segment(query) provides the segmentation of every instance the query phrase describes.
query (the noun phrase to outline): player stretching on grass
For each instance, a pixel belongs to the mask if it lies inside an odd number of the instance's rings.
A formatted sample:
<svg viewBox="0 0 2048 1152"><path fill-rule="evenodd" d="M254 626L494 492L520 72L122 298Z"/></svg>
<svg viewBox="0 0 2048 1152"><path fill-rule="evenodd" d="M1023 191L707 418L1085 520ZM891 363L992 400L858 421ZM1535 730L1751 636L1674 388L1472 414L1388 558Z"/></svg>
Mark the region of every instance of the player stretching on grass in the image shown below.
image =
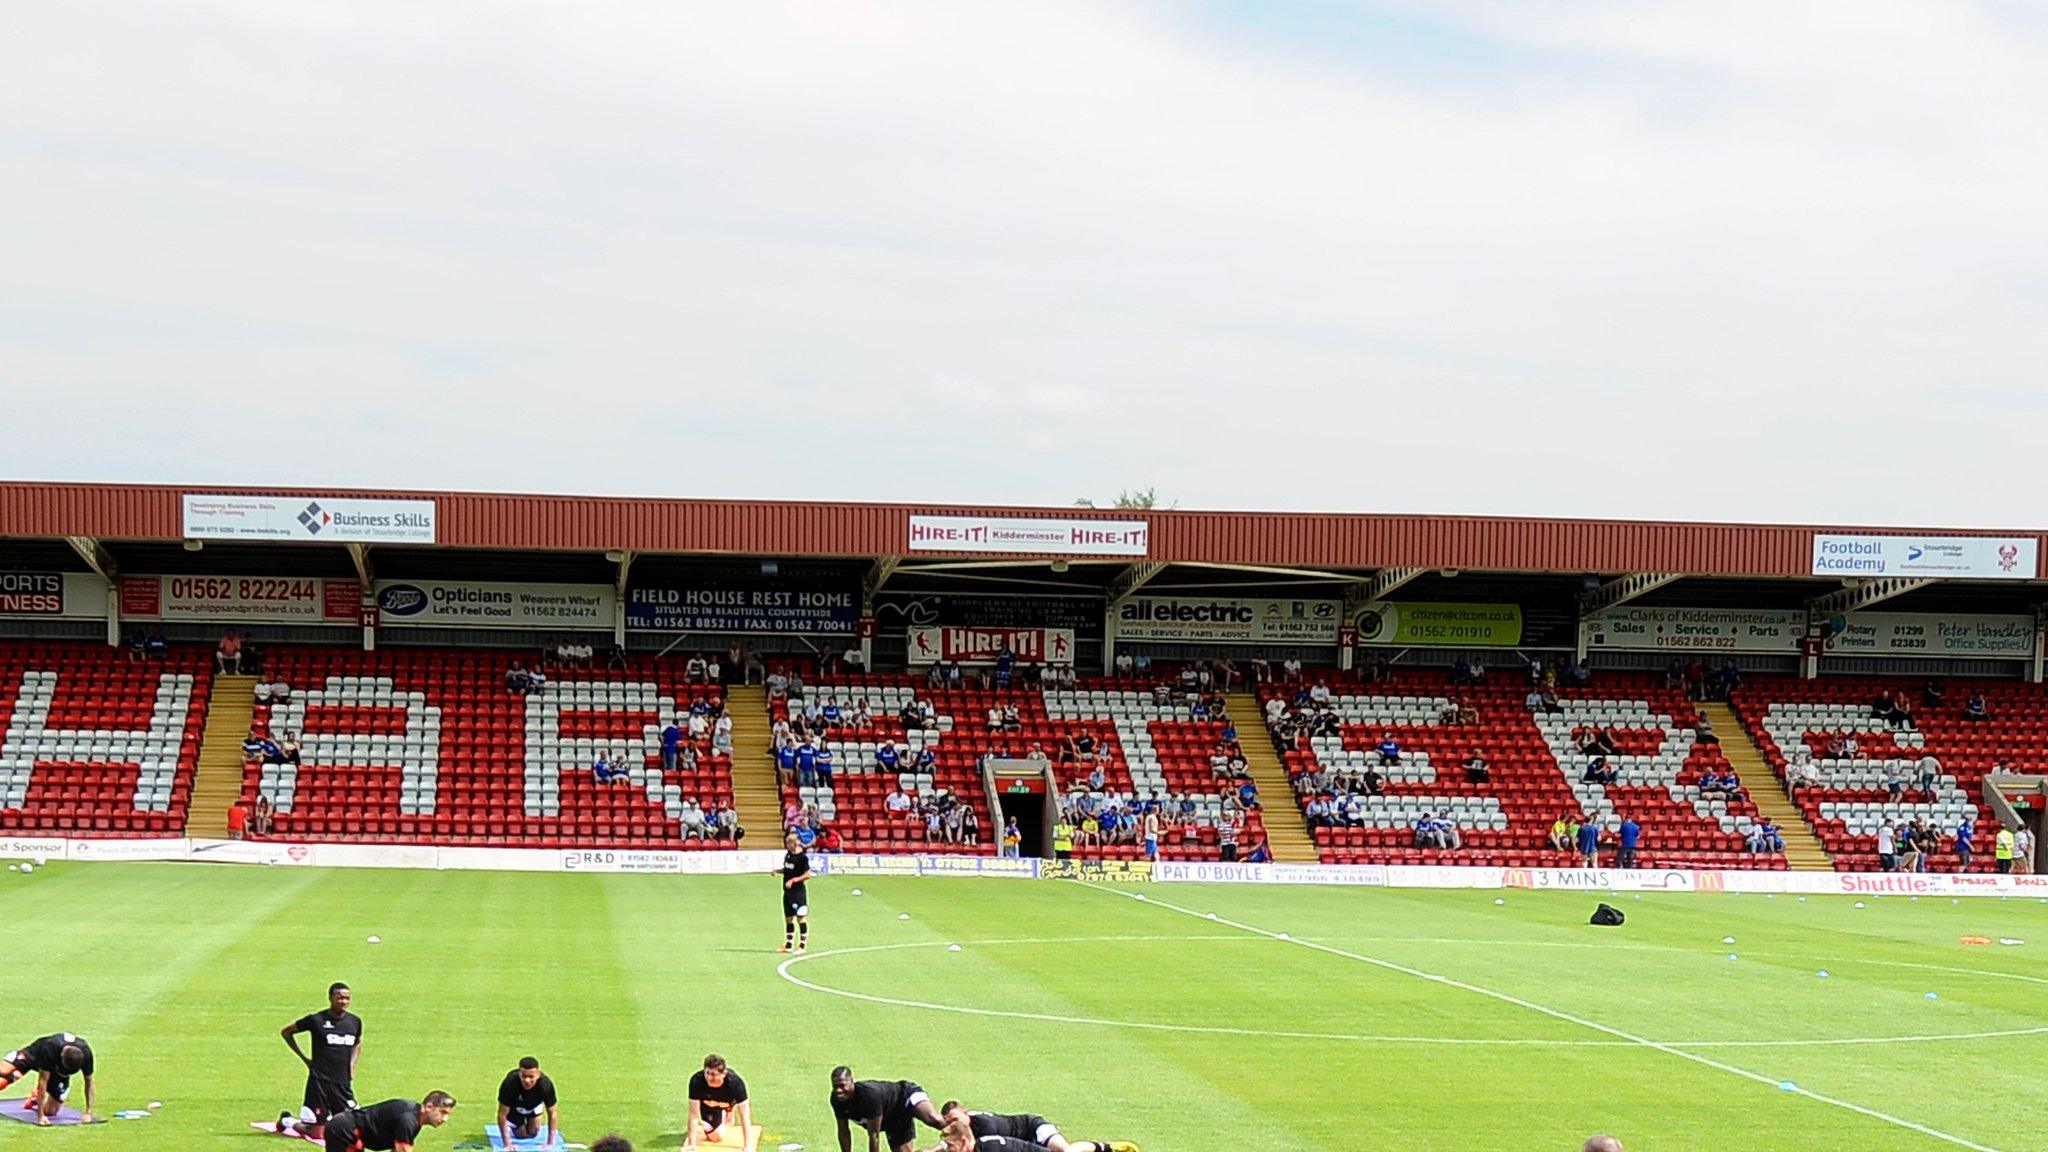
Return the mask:
<svg viewBox="0 0 2048 1152"><path fill-rule="evenodd" d="M984 1152L1022 1152L1032 1146L1050 1149L1054 1152L1140 1152L1136 1143L1117 1141L1068 1141L1054 1124L1037 1114L1000 1114L966 1110L958 1101L947 1101L939 1111L949 1130L957 1123L967 1123L975 1141L980 1143Z"/></svg>
<svg viewBox="0 0 2048 1152"><path fill-rule="evenodd" d="M331 1117L325 1126L324 1144L328 1152L410 1152L422 1126L441 1127L456 1104L455 1099L444 1091L429 1092L422 1102L396 1098L364 1108L346 1110Z"/></svg>
<svg viewBox="0 0 2048 1152"><path fill-rule="evenodd" d="M85 1106L82 1116L82 1123L93 1123L94 1095L94 1057L87 1042L72 1033L58 1033L43 1037L20 1049L0 1057L0 1091L32 1071L39 1075L27 1103L37 1113L36 1126L49 1126L59 1112L68 1093L72 1074L83 1074L85 1082Z"/></svg>
<svg viewBox="0 0 2048 1152"><path fill-rule="evenodd" d="M785 837L786 854L779 873L782 880L785 927L785 942L780 951L786 953L792 949L801 952L807 948L808 932L807 880L813 876L807 854L793 832Z"/></svg>
<svg viewBox="0 0 2048 1152"><path fill-rule="evenodd" d="M881 1152L881 1137L887 1135L889 1152L911 1152L918 1122L940 1130L945 1124L923 1088L911 1081L855 1081L849 1067L840 1066L831 1073L831 1103L838 1122L840 1152L853 1152L851 1124L859 1124L869 1135L868 1152Z"/></svg>
<svg viewBox="0 0 2048 1152"><path fill-rule="evenodd" d="M498 1124L505 1147L512 1147L516 1139L532 1139L539 1135L544 1112L551 1144L559 1146L567 1142L560 1131L556 1091L551 1079L541 1071L537 1058L529 1056L521 1059L516 1069L507 1074L498 1092Z"/></svg>
<svg viewBox="0 0 2048 1152"><path fill-rule="evenodd" d="M309 1014L280 1029L283 1040L308 1069L300 1117L295 1121L289 1113L280 1113L276 1130L281 1134L295 1133L312 1140L321 1139L327 1119L356 1107L352 1086L353 1076L361 1051L362 1021L348 1010L352 1000L351 988L343 982L330 985L328 1011ZM297 1036L309 1032L313 1049L311 1056L301 1049Z"/></svg>
<svg viewBox="0 0 2048 1152"><path fill-rule="evenodd" d="M702 1140L720 1141L722 1128L729 1116L733 1121L731 1141L744 1146L752 1119L747 1089L743 1079L728 1067L722 1055L710 1054L705 1058L702 1069L692 1077L688 1085L689 1121L684 1147L692 1147Z"/></svg>

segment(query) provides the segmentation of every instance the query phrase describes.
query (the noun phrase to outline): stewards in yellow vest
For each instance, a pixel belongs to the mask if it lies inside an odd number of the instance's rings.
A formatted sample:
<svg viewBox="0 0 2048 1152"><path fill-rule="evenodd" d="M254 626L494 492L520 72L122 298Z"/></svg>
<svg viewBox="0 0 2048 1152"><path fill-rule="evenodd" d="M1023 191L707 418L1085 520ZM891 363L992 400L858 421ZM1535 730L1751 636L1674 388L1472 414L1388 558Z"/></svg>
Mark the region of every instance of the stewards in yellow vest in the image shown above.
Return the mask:
<svg viewBox="0 0 2048 1152"><path fill-rule="evenodd" d="M1053 847L1056 860L1067 860L1071 858L1074 830L1070 823L1063 819L1053 827Z"/></svg>
<svg viewBox="0 0 2048 1152"><path fill-rule="evenodd" d="M2015 851L2015 836L2010 828L2001 827L1995 838L1995 855L1998 873L2011 873Z"/></svg>

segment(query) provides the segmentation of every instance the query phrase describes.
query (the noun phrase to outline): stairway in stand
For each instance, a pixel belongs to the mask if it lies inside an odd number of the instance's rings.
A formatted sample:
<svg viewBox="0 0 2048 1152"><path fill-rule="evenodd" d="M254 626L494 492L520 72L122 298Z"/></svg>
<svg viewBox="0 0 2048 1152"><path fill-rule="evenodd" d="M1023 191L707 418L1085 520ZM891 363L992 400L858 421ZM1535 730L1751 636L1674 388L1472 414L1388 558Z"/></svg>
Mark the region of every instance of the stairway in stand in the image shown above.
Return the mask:
<svg viewBox="0 0 2048 1152"><path fill-rule="evenodd" d="M1697 708L1712 721L1723 755L1736 772L1757 809L1779 826L1790 869L1801 871L1833 871L1833 862L1785 789L1784 784L1749 737L1733 709L1725 703L1702 703Z"/></svg>
<svg viewBox="0 0 2048 1152"><path fill-rule="evenodd" d="M227 812L239 799L244 777L243 743L253 722L255 675L217 675L213 679L185 828L186 837L222 839L228 837Z"/></svg>
<svg viewBox="0 0 2048 1152"><path fill-rule="evenodd" d="M728 686L724 703L733 719L733 747L731 768L735 805L741 826L749 834L744 847L773 850L781 843L781 802L771 750L771 731L765 688L760 685Z"/></svg>
<svg viewBox="0 0 2048 1152"><path fill-rule="evenodd" d="M1256 695L1240 692L1224 696L1230 717L1238 730L1248 767L1260 796L1264 825L1275 862L1316 863L1320 858L1309 835L1299 806L1295 801L1289 779L1271 738L1267 736L1262 712Z"/></svg>

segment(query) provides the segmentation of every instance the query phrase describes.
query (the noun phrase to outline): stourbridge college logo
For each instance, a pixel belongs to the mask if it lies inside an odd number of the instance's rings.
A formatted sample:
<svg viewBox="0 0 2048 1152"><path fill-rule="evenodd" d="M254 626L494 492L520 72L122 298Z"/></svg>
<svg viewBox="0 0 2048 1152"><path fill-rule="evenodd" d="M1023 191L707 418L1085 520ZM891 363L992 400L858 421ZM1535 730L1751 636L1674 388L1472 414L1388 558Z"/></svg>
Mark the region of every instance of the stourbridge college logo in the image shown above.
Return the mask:
<svg viewBox="0 0 2048 1152"><path fill-rule="evenodd" d="M317 502L311 502L297 515L297 520L310 535L317 536L330 521L330 517Z"/></svg>

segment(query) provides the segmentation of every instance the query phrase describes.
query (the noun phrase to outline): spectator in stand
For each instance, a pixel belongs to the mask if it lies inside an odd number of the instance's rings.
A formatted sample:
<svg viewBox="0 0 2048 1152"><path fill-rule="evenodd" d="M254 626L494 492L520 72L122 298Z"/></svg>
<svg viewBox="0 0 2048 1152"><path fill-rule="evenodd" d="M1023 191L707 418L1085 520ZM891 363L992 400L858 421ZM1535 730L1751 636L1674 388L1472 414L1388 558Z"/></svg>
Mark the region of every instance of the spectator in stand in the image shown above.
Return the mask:
<svg viewBox="0 0 2048 1152"><path fill-rule="evenodd" d="M1250 672L1253 684L1257 686L1267 684L1273 680L1271 664L1262 652L1254 655L1250 661Z"/></svg>
<svg viewBox="0 0 2048 1152"><path fill-rule="evenodd" d="M592 764L593 782L600 785L611 785L624 777L623 767L615 768L606 750L599 749Z"/></svg>
<svg viewBox="0 0 2048 1152"><path fill-rule="evenodd" d="M1467 782L1473 784L1490 783L1490 768L1477 747L1471 750L1464 764Z"/></svg>
<svg viewBox="0 0 2048 1152"><path fill-rule="evenodd" d="M543 691L550 679L542 668L536 666L527 670L527 694L539 693Z"/></svg>
<svg viewBox="0 0 2048 1152"><path fill-rule="evenodd" d="M1550 672L1550 668L1541 656L1532 656L1527 666L1528 679L1532 687L1540 687L1545 683Z"/></svg>
<svg viewBox="0 0 2048 1152"><path fill-rule="evenodd" d="M1803 788L1817 786L1820 781L1820 772L1808 748L1802 744L1793 751L1787 766L1785 777L1788 794L1794 793Z"/></svg>
<svg viewBox="0 0 2048 1152"><path fill-rule="evenodd" d="M833 784L834 755L829 745L820 742L815 753L815 768L819 787L829 790Z"/></svg>
<svg viewBox="0 0 2048 1152"><path fill-rule="evenodd" d="M1383 732L1382 737L1376 748L1381 764L1387 766L1400 765L1402 758L1402 747L1390 732Z"/></svg>
<svg viewBox="0 0 2048 1152"><path fill-rule="evenodd" d="M1115 677L1121 679L1128 679L1133 677L1135 667L1133 657L1127 652L1120 652L1115 655L1112 665L1112 672Z"/></svg>
<svg viewBox="0 0 2048 1152"><path fill-rule="evenodd" d="M1562 711L1561 705L1553 691L1543 686L1537 686L1532 688L1525 698L1525 706L1533 712L1552 714Z"/></svg>
<svg viewBox="0 0 2048 1152"><path fill-rule="evenodd" d="M771 702L777 700L786 699L788 695L789 678L778 669L766 675L764 682L768 698Z"/></svg>
<svg viewBox="0 0 2048 1152"><path fill-rule="evenodd" d="M1591 868L1598 867L1599 824L1590 818L1580 825L1576 840L1576 849L1582 867Z"/></svg>
<svg viewBox="0 0 2048 1152"><path fill-rule="evenodd" d="M885 738L878 746L875 755L875 763L878 771L893 774L899 772L900 758L894 743Z"/></svg>
<svg viewBox="0 0 2048 1152"><path fill-rule="evenodd" d="M1385 777L1369 764L1358 778L1359 787L1366 795L1378 797L1384 794Z"/></svg>
<svg viewBox="0 0 2048 1152"><path fill-rule="evenodd" d="M532 689L532 677L530 672L520 663L515 662L506 674L505 683L508 690L521 695L527 694Z"/></svg>
<svg viewBox="0 0 2048 1152"><path fill-rule="evenodd" d="M1238 843L1240 832L1240 825L1235 818L1227 816L1218 822L1216 827L1219 847L1219 857L1224 862L1236 862L1238 858Z"/></svg>
<svg viewBox="0 0 2048 1152"><path fill-rule="evenodd" d="M986 712L986 731L992 733L1000 733L1003 729L1003 708L999 705L993 703Z"/></svg>
<svg viewBox="0 0 2048 1152"><path fill-rule="evenodd" d="M664 772L673 772L677 770L684 735L683 730L672 717L663 729L661 735L661 761Z"/></svg>
<svg viewBox="0 0 2048 1152"><path fill-rule="evenodd" d="M1991 719L1984 696L1980 693L1973 695L1965 705L1960 718L1967 722L1985 722Z"/></svg>
<svg viewBox="0 0 2048 1152"><path fill-rule="evenodd" d="M919 774L929 776L935 773L936 758L934 749L929 744L918 748L915 760L914 771Z"/></svg>
<svg viewBox="0 0 2048 1152"><path fill-rule="evenodd" d="M1713 728L1711 718L1703 712L1697 715L1694 725L1695 742L1701 745L1718 746L1719 742L1718 737Z"/></svg>
<svg viewBox="0 0 2048 1152"><path fill-rule="evenodd" d="M1895 760L1886 760L1885 765L1885 786L1889 799L1894 803L1901 802L1903 795L1904 783L1899 763Z"/></svg>
<svg viewBox="0 0 2048 1152"><path fill-rule="evenodd" d="M1016 657L1006 642L999 650L994 661L994 685L997 689L1006 690L1011 686Z"/></svg>
<svg viewBox="0 0 2048 1152"><path fill-rule="evenodd" d="M1930 751L1922 755L1917 764L1918 784L1925 802L1931 804L1936 801L1936 787L1941 774L1942 767L1939 761Z"/></svg>
<svg viewBox="0 0 2048 1152"><path fill-rule="evenodd" d="M1302 679L1302 664L1298 657L1290 655L1283 660L1282 667L1282 673L1283 681L1289 683L1300 683Z"/></svg>
<svg viewBox="0 0 2048 1152"><path fill-rule="evenodd" d="M1731 774L1725 778L1715 769L1710 767L1702 775L1697 786L1703 799L1733 800L1739 796L1737 779Z"/></svg>
<svg viewBox="0 0 2048 1152"><path fill-rule="evenodd" d="M1674 658L1668 662L1664 672L1664 685L1667 690L1676 691L1682 689L1685 683L1684 670L1682 665L1678 659Z"/></svg>
<svg viewBox="0 0 2048 1152"><path fill-rule="evenodd" d="M705 680L708 685L718 686L723 685L724 681L725 668L715 654L706 658L705 665Z"/></svg>
<svg viewBox="0 0 2048 1152"><path fill-rule="evenodd" d="M799 787L814 787L817 782L816 766L819 742L814 738L798 744L794 752L795 766Z"/></svg>
<svg viewBox="0 0 2048 1152"><path fill-rule="evenodd" d="M692 654L687 659L685 669L685 681L691 685L702 685L708 682L708 663L702 654Z"/></svg>
<svg viewBox="0 0 2048 1152"><path fill-rule="evenodd" d="M1725 659L1717 674L1719 697L1724 700L1729 699L1740 685L1741 673L1739 667L1732 658Z"/></svg>
<svg viewBox="0 0 2048 1152"><path fill-rule="evenodd" d="M1455 659L1448 676L1453 685L1468 685L1473 683L1470 662L1461 655Z"/></svg>
<svg viewBox="0 0 2048 1152"><path fill-rule="evenodd" d="M217 670L222 673L239 675L242 671L242 639L235 631L229 630L220 639L216 653Z"/></svg>
<svg viewBox="0 0 2048 1152"><path fill-rule="evenodd" d="M1236 800L1241 807L1247 810L1255 810L1259 808L1260 804L1255 783L1248 779L1240 781L1236 791Z"/></svg>
<svg viewBox="0 0 2048 1152"><path fill-rule="evenodd" d="M1618 783L1618 770L1611 766L1606 757L1597 756L1590 760L1582 773L1581 782L1606 786Z"/></svg>
<svg viewBox="0 0 2048 1152"><path fill-rule="evenodd" d="M1827 751L1829 757L1834 759L1853 758L1859 756L1859 747L1856 735L1852 733L1840 733L1830 738Z"/></svg>
<svg viewBox="0 0 2048 1152"><path fill-rule="evenodd" d="M301 763L301 745L298 732L294 730L287 730L282 740L275 745L275 763L297 765Z"/></svg>
<svg viewBox="0 0 2048 1152"><path fill-rule="evenodd" d="M1546 842L1550 849L1562 852L1572 852L1575 846L1576 832L1573 821L1568 815L1559 817L1551 826Z"/></svg>
<svg viewBox="0 0 2048 1152"><path fill-rule="evenodd" d="M745 831L739 822L736 809L728 805L716 805L714 812L717 839L731 842L736 845L745 837Z"/></svg>
<svg viewBox="0 0 2048 1152"><path fill-rule="evenodd" d="M626 648L622 645L614 644L608 649L607 669L611 671L626 671L629 666L629 660Z"/></svg>
<svg viewBox="0 0 2048 1152"><path fill-rule="evenodd" d="M730 755L733 748L734 723L730 714L721 710L712 724L711 735L712 749L715 754Z"/></svg>
<svg viewBox="0 0 2048 1152"><path fill-rule="evenodd" d="M743 670L743 683L753 684L759 676L765 684L765 663L756 644L750 642L746 645L740 665Z"/></svg>
<svg viewBox="0 0 2048 1152"><path fill-rule="evenodd" d="M1624 816L1618 830L1618 845L1616 859L1616 867L1623 869L1632 869L1636 867L1637 851L1642 831L1640 825L1629 816Z"/></svg>
<svg viewBox="0 0 2048 1152"><path fill-rule="evenodd" d="M1000 709L1001 730L1006 733L1017 733L1021 731L1021 717L1018 705L1013 702L1005 702Z"/></svg>
<svg viewBox="0 0 2048 1152"><path fill-rule="evenodd" d="M230 840L244 840L248 824L249 810L238 801L229 808L227 815L227 827Z"/></svg>
<svg viewBox="0 0 2048 1152"><path fill-rule="evenodd" d="M845 715L836 697L827 697L820 710L820 722L827 731L839 729L845 725Z"/></svg>
<svg viewBox="0 0 2048 1152"><path fill-rule="evenodd" d="M2015 833L2013 867L2014 871L2020 873L2031 873L2034 869L2035 838L2031 830L2023 824Z"/></svg>
<svg viewBox="0 0 2048 1152"><path fill-rule="evenodd" d="M289 684L283 680L282 676L260 680L254 687L254 703L267 706L287 703L290 699L291 691Z"/></svg>
<svg viewBox="0 0 2048 1152"><path fill-rule="evenodd" d="M244 765L265 763L267 751L270 746L269 742L257 729L252 727L242 744Z"/></svg>
<svg viewBox="0 0 2048 1152"><path fill-rule="evenodd" d="M884 800L884 808L892 818L901 819L905 818L914 806L913 802L907 789L899 788L888 793Z"/></svg>
<svg viewBox="0 0 2048 1152"><path fill-rule="evenodd" d="M1890 872L1898 870L1897 838L1893 827L1889 821L1880 821L1876 833L1876 849L1881 871Z"/></svg>
<svg viewBox="0 0 2048 1152"><path fill-rule="evenodd" d="M1974 832L1974 822L1966 815L1959 820L1954 834L1955 848L1958 859L1958 873L1967 873L1970 867L1973 848Z"/></svg>
<svg viewBox="0 0 2048 1152"><path fill-rule="evenodd" d="M270 835L274 827L275 807L269 796L259 794L248 825L248 833L254 836L261 837Z"/></svg>
<svg viewBox="0 0 2048 1152"><path fill-rule="evenodd" d="M1332 800L1321 794L1316 794L1305 807L1304 813L1306 826L1311 830L1324 827L1337 827L1338 820Z"/></svg>
<svg viewBox="0 0 2048 1152"><path fill-rule="evenodd" d="M1910 731L1917 730L1913 715L1910 702L1905 697L1901 696L1896 699L1894 709L1893 728Z"/></svg>
<svg viewBox="0 0 2048 1152"><path fill-rule="evenodd" d="M679 826L684 839L693 840L708 838L709 828L707 818L700 805L693 799L687 799L682 802L678 816Z"/></svg>

